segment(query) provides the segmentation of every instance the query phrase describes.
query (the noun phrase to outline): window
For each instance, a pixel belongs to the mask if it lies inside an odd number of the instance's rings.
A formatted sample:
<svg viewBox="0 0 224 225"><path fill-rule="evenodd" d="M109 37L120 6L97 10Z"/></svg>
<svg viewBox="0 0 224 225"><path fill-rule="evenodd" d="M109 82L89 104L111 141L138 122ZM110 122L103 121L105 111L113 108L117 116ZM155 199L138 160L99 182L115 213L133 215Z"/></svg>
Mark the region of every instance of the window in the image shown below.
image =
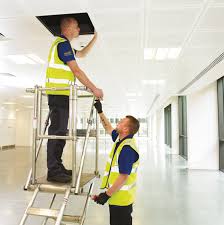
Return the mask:
<svg viewBox="0 0 224 225"><path fill-rule="evenodd" d="M171 149L172 145L172 133L171 118L171 104L167 106L164 110L164 126L165 130L164 128L165 132L165 144L169 146Z"/></svg>
<svg viewBox="0 0 224 225"><path fill-rule="evenodd" d="M219 168L223 173L224 171L224 76L217 81L217 88L218 106L218 118L219 136Z"/></svg>
<svg viewBox="0 0 224 225"><path fill-rule="evenodd" d="M182 157L186 159L188 158L187 143L187 103L186 96L179 96L178 99L178 112L179 130L179 153Z"/></svg>

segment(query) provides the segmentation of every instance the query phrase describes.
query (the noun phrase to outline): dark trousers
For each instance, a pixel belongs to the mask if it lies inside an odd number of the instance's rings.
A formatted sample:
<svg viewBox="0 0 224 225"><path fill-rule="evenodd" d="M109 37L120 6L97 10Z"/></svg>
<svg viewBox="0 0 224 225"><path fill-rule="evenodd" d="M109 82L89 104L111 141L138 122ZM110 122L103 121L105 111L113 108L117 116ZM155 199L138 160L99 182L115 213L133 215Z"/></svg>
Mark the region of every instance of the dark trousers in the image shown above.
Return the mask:
<svg viewBox="0 0 224 225"><path fill-rule="evenodd" d="M110 225L132 225L132 217L131 215L133 210L132 203L131 205L125 206L123 206L109 205L110 217Z"/></svg>
<svg viewBox="0 0 224 225"><path fill-rule="evenodd" d="M56 135L65 136L67 132L68 119L69 115L69 110L68 103L62 102L63 98L67 99L69 97L65 96L49 96L48 102L49 106L50 114L50 125L48 129L48 134L51 135ZM49 139L47 145L47 164L48 170L51 175L57 174L57 173L61 172L62 163L62 159L63 149L67 141L63 140L59 140L59 139L54 140Z"/></svg>

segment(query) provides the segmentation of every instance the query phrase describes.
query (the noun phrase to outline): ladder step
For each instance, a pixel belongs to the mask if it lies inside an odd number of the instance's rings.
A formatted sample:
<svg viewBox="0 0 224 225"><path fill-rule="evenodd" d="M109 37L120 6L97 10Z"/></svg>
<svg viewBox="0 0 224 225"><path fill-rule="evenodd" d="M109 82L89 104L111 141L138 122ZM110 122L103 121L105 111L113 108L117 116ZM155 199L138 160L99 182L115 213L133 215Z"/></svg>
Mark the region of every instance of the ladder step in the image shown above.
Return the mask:
<svg viewBox="0 0 224 225"><path fill-rule="evenodd" d="M64 194L67 188L71 185L70 183L66 184L62 184L54 182L48 182L46 176L42 176L44 177L37 178L36 182L37 183L33 185L29 185L28 190L30 191L34 191L36 188L38 184L39 186L39 190L40 192L44 192L60 194ZM83 173L81 177L80 188L82 188L87 184L93 180L97 176L96 174L84 173ZM72 188L71 192L74 192L74 188Z"/></svg>
<svg viewBox="0 0 224 225"><path fill-rule="evenodd" d="M32 207L28 209L27 214L30 215L39 216L55 219L57 219L59 211L59 210L50 209L38 208ZM74 216L68 215L64 215L62 219L63 222L67 222L80 223L80 222L82 218L81 216Z"/></svg>
<svg viewBox="0 0 224 225"><path fill-rule="evenodd" d="M87 129L77 129L77 136L80 137L85 137L86 135ZM95 131L97 130L92 129L91 131L90 129L90 133L89 136L92 137L96 137L97 132Z"/></svg>

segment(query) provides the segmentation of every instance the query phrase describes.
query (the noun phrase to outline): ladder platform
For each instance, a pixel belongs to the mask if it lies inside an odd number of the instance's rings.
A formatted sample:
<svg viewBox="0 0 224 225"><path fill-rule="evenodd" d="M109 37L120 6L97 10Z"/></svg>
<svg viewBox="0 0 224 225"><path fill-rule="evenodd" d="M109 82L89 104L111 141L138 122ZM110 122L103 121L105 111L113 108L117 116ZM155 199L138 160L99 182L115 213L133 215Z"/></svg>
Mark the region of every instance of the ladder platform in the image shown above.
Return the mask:
<svg viewBox="0 0 224 225"><path fill-rule="evenodd" d="M71 186L71 182L69 183L63 183L51 182L47 181L47 177L45 176L44 176L36 179L36 183L34 184L30 184L28 188L29 191L34 191L38 185L40 185L39 190L42 192L47 192L51 193L64 194L67 188ZM81 177L80 184L80 189L81 189L87 184L98 176L98 175L90 173L83 173ZM75 187L72 187L71 192L74 192Z"/></svg>
<svg viewBox="0 0 224 225"><path fill-rule="evenodd" d="M28 215L39 216L54 219L56 220L58 216L60 210L50 209L39 208L32 207L28 209L27 212ZM80 216L63 215L62 220L64 222L80 223L82 217Z"/></svg>

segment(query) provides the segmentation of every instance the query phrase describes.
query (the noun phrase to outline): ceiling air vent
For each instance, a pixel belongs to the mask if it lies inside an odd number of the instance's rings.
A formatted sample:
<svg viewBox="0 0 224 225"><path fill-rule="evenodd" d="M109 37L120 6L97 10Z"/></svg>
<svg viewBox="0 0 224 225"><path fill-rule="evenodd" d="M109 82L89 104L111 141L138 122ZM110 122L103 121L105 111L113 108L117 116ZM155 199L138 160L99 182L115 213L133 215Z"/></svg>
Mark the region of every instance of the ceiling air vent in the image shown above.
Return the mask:
<svg viewBox="0 0 224 225"><path fill-rule="evenodd" d="M72 17L76 19L78 21L80 29L80 35L93 34L94 32L94 27L92 23L88 14L89 13L76 13L74 14L67 14L53 15L41 16L37 16L37 18L47 29L49 31L55 36L61 35L60 34L60 22L62 18L67 17Z"/></svg>
<svg viewBox="0 0 224 225"><path fill-rule="evenodd" d="M0 41L5 39L5 37L1 32L0 35Z"/></svg>

